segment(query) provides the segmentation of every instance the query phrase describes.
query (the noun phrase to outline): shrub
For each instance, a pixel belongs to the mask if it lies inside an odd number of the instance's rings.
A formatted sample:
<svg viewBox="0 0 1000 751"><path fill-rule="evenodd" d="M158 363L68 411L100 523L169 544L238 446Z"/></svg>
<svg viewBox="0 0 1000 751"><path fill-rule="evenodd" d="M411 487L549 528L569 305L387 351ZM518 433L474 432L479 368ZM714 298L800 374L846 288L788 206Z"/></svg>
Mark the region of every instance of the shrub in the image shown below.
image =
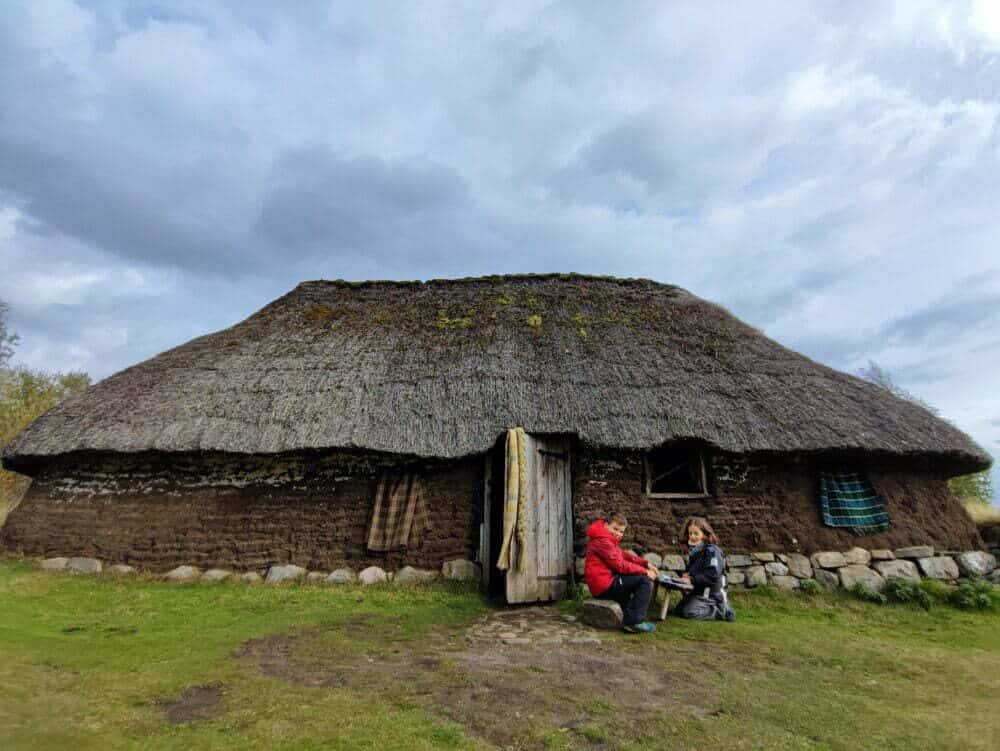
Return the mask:
<svg viewBox="0 0 1000 751"><path fill-rule="evenodd" d="M941 581L933 579L923 579L920 583L920 588L927 593L934 603L947 603L950 597L951 589L948 585Z"/></svg>
<svg viewBox="0 0 1000 751"><path fill-rule="evenodd" d="M890 577L886 583L882 592L890 602L906 604L916 604L926 610L930 610L935 601L928 592L922 588L920 582L900 577Z"/></svg>
<svg viewBox="0 0 1000 751"><path fill-rule="evenodd" d="M888 600L885 595L875 590L868 585L862 582L858 582L850 588L849 592L856 598L861 600L878 604L886 604Z"/></svg>
<svg viewBox="0 0 1000 751"><path fill-rule="evenodd" d="M963 581L954 589L949 592L948 601L954 607L965 610L991 610L1000 605L1000 596L996 592L991 584L980 579L968 579Z"/></svg>
<svg viewBox="0 0 1000 751"><path fill-rule="evenodd" d="M823 592L824 588L815 579L805 579L800 582L799 591L803 594L809 596L814 596Z"/></svg>

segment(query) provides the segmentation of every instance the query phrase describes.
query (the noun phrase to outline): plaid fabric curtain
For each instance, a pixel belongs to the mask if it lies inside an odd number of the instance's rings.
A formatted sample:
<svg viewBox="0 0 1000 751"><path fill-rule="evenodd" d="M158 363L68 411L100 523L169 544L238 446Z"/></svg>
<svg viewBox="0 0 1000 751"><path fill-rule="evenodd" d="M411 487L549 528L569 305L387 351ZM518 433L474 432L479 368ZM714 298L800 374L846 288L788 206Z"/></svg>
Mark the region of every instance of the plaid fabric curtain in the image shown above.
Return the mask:
<svg viewBox="0 0 1000 751"><path fill-rule="evenodd" d="M870 482L864 475L858 473L825 471L820 473L820 499L823 521L827 526L845 528L857 535L873 534L886 531L890 526L890 521L883 502Z"/></svg>
<svg viewBox="0 0 1000 751"><path fill-rule="evenodd" d="M428 529L429 519L421 479L412 473L398 475L384 475L379 479L368 533L367 546L372 551L388 551L419 546L422 534Z"/></svg>

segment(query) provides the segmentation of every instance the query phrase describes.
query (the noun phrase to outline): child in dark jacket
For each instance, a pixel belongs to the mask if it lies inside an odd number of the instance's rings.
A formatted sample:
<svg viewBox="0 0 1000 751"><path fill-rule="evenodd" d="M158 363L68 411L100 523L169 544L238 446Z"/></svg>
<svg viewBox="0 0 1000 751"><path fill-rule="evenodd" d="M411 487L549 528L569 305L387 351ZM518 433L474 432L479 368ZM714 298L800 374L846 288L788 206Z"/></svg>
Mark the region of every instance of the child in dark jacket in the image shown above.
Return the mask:
<svg viewBox="0 0 1000 751"><path fill-rule="evenodd" d="M623 629L630 633L649 633L655 631L655 625L644 621L652 590L652 584L658 573L657 569L645 559L620 549L619 544L628 523L623 514L613 513L607 521L599 520L591 524L587 530L588 540L585 562L584 578L593 596L616 600L623 609Z"/></svg>
<svg viewBox="0 0 1000 751"><path fill-rule="evenodd" d="M717 537L708 521L701 517L690 517L684 523L681 536L686 542L688 554L686 570L681 578L693 585L693 590L680 601L674 612L687 618L702 620L716 620L735 621L735 615L729 603L725 575L725 560Z"/></svg>

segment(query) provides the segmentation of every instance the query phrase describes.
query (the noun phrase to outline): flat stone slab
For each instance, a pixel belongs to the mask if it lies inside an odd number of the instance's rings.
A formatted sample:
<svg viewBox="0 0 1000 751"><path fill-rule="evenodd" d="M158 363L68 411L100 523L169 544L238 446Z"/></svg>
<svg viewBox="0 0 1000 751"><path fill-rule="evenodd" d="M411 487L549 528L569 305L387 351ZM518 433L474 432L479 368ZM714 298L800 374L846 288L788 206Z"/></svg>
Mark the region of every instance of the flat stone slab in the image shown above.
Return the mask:
<svg viewBox="0 0 1000 751"><path fill-rule="evenodd" d="M994 555L981 551L967 551L959 554L954 558L962 574L966 576L985 576L997 568L997 560Z"/></svg>
<svg viewBox="0 0 1000 751"><path fill-rule="evenodd" d="M65 570L69 559L66 557L55 557L41 560L38 566L45 570Z"/></svg>
<svg viewBox="0 0 1000 751"><path fill-rule="evenodd" d="M305 577L307 581L316 582L324 581L327 577L328 574L326 572L318 571L309 571Z"/></svg>
<svg viewBox="0 0 1000 751"><path fill-rule="evenodd" d="M263 582L263 577L257 572L252 571L250 572L245 572L237 576L237 579L242 582L250 584L258 584Z"/></svg>
<svg viewBox="0 0 1000 751"><path fill-rule="evenodd" d="M859 565L848 565L838 569L841 586L846 589L850 589L857 584L864 584L876 591L880 590L884 586L885 582L884 578L876 571L865 566Z"/></svg>
<svg viewBox="0 0 1000 751"><path fill-rule="evenodd" d="M744 585L746 581L746 576L743 569L733 571L726 574L726 580L729 585L736 586Z"/></svg>
<svg viewBox="0 0 1000 751"><path fill-rule="evenodd" d="M480 576L480 572L478 564L472 561L461 559L454 559L444 563L442 567L442 575L447 579L460 581L477 580Z"/></svg>
<svg viewBox="0 0 1000 751"><path fill-rule="evenodd" d="M647 552L641 556L655 567L659 569L662 565L662 556L654 552Z"/></svg>
<svg viewBox="0 0 1000 751"><path fill-rule="evenodd" d="M74 557L68 559L66 563L65 570L73 573L84 574L96 574L101 572L103 568L103 564L100 560L92 558Z"/></svg>
<svg viewBox="0 0 1000 751"><path fill-rule="evenodd" d="M265 579L265 583L270 584L277 584L289 581L294 581L303 578L307 573L305 568L295 565L289 564L287 565L276 565L269 568Z"/></svg>
<svg viewBox="0 0 1000 751"><path fill-rule="evenodd" d="M358 577L354 570L349 568L341 568L333 571L326 577L325 582L328 584L351 584L357 582Z"/></svg>
<svg viewBox="0 0 1000 751"><path fill-rule="evenodd" d="M776 575L771 577L771 583L775 585L777 588L787 590L798 589L800 586L800 580L794 576L784 575Z"/></svg>
<svg viewBox="0 0 1000 751"><path fill-rule="evenodd" d="M439 578L440 574L436 571L416 568L411 566L406 566L398 571L393 579L394 583L403 584L417 584L430 582Z"/></svg>
<svg viewBox="0 0 1000 751"><path fill-rule="evenodd" d="M893 551L886 549L872 549L871 554L872 560L893 560L895 557Z"/></svg>
<svg viewBox="0 0 1000 751"><path fill-rule="evenodd" d="M790 574L798 578L805 579L812 578L813 574L813 568L809 558L804 555L797 553L792 553L787 556L787 564Z"/></svg>
<svg viewBox="0 0 1000 751"><path fill-rule="evenodd" d="M188 565L180 565L162 575L163 578L169 581L191 581L200 578L202 572L199 568Z"/></svg>
<svg viewBox="0 0 1000 751"><path fill-rule="evenodd" d="M581 618L584 623L596 628L621 628L623 621L623 614L620 606L616 601L600 599L591 599L584 602L582 607Z"/></svg>
<svg viewBox="0 0 1000 751"><path fill-rule="evenodd" d="M911 560L881 560L873 562L872 566L876 570L887 580L891 578L902 578L912 581L919 582L920 578L919 572L916 565Z"/></svg>
<svg viewBox="0 0 1000 751"><path fill-rule="evenodd" d="M814 579L822 586L826 589L831 591L839 587L840 581L838 574L834 571L819 568L814 571Z"/></svg>
<svg viewBox="0 0 1000 751"><path fill-rule="evenodd" d="M750 554L753 560L753 561L766 563L776 561L774 552L754 552Z"/></svg>
<svg viewBox="0 0 1000 751"><path fill-rule="evenodd" d="M683 556L675 554L662 555L661 562L661 567L666 570L683 571L686 566L686 562Z"/></svg>
<svg viewBox="0 0 1000 751"><path fill-rule="evenodd" d="M781 562L773 561L764 564L764 568L767 574L773 577L778 576L786 576L789 574L789 570L788 566Z"/></svg>
<svg viewBox="0 0 1000 751"><path fill-rule="evenodd" d="M871 555L868 550L858 547L854 547L846 552L844 555L846 561L851 565L858 565L867 566L871 560Z"/></svg>
<svg viewBox="0 0 1000 751"><path fill-rule="evenodd" d="M831 569L839 568L848 565L848 562L842 553L834 551L824 551L815 553L811 557L811 562L814 569L822 568Z"/></svg>
<svg viewBox="0 0 1000 751"><path fill-rule="evenodd" d="M136 568L130 565L122 564L117 564L110 566L108 570L111 574L123 576L133 575L137 574Z"/></svg>
<svg viewBox="0 0 1000 751"><path fill-rule="evenodd" d="M959 577L959 568L955 561L949 557L941 556L939 557L921 558L917 559L917 564L924 577L942 580L953 580Z"/></svg>
<svg viewBox="0 0 1000 751"><path fill-rule="evenodd" d="M745 582L747 587L753 587L765 585L767 583L767 579L763 565L754 565L744 569L746 579Z"/></svg>
<svg viewBox="0 0 1000 751"><path fill-rule="evenodd" d="M223 581L233 575L231 571L223 569L214 568L206 571L202 574L201 579L204 581L208 581L212 582L217 581Z"/></svg>
<svg viewBox="0 0 1000 751"><path fill-rule="evenodd" d="M743 554L731 554L726 556L726 562L728 567L733 568L737 568L746 567L752 565L753 561L749 555Z"/></svg>
<svg viewBox="0 0 1000 751"><path fill-rule="evenodd" d="M382 568L375 566L364 568L358 575L358 581L363 585L367 586L387 582L388 578L387 574Z"/></svg>
<svg viewBox="0 0 1000 751"><path fill-rule="evenodd" d="M934 556L934 550L933 546L911 546L897 549L893 551L896 558L910 559L927 558Z"/></svg>

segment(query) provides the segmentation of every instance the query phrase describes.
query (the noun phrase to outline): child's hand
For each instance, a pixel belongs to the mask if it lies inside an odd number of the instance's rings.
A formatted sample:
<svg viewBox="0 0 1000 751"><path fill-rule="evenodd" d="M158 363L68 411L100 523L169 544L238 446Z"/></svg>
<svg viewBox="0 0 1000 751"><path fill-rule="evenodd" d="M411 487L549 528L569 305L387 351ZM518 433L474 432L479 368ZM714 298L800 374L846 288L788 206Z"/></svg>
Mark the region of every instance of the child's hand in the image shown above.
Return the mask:
<svg viewBox="0 0 1000 751"><path fill-rule="evenodd" d="M655 568L649 568L646 572L646 576L651 580L655 581L657 577L657 573Z"/></svg>
<svg viewBox="0 0 1000 751"><path fill-rule="evenodd" d="M691 582L691 578L689 573L683 573L680 577L680 579L689 583Z"/></svg>

